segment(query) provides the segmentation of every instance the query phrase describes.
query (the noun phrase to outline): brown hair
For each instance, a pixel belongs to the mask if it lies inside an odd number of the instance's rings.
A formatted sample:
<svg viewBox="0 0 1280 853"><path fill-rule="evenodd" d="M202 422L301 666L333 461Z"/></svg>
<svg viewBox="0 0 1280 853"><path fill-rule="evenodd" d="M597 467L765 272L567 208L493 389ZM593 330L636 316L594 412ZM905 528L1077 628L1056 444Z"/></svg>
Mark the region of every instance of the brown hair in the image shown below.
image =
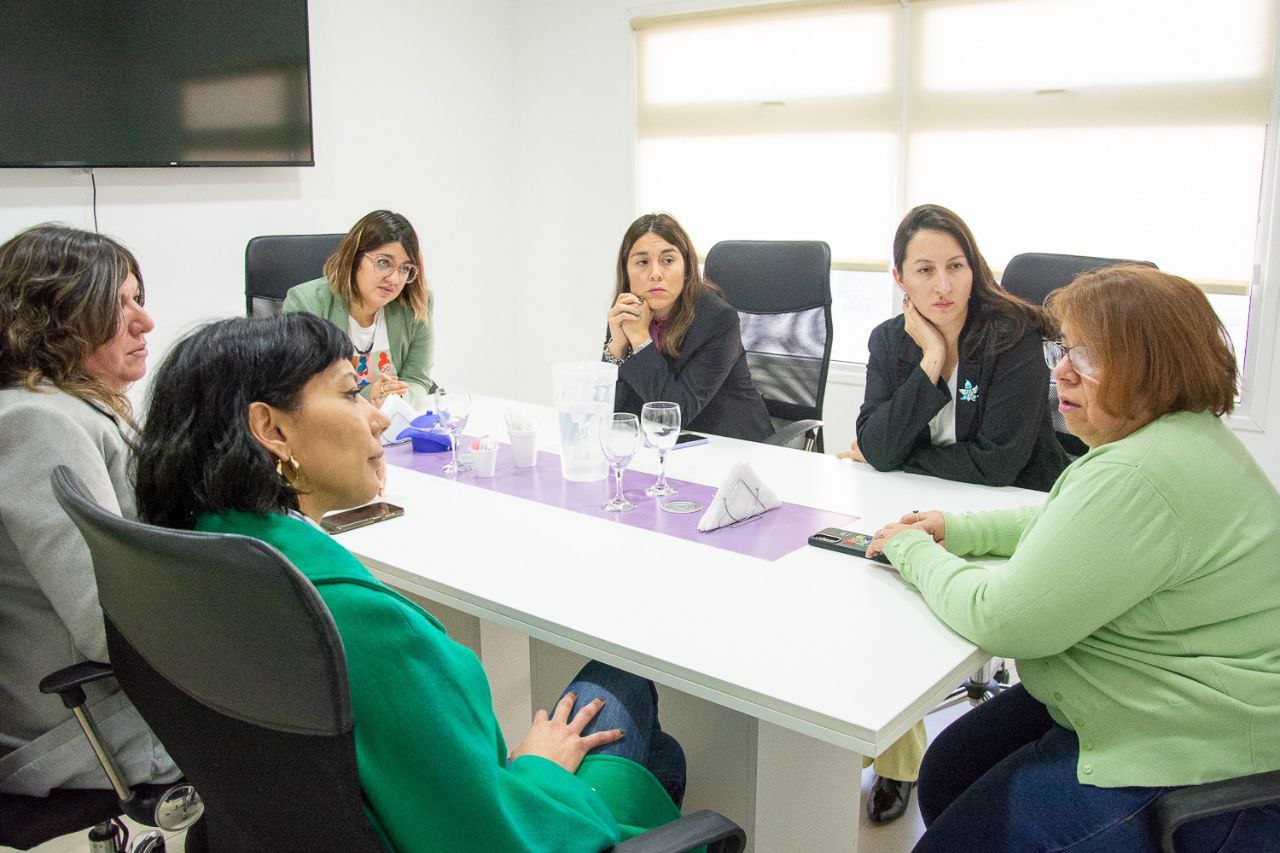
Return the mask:
<svg viewBox="0 0 1280 853"><path fill-rule="evenodd" d="M416 233L407 219L400 214L385 210L375 210L362 217L350 230L324 264L323 271L335 296L350 304L361 302L354 271L365 253L389 243L400 243L411 261L420 270L414 281L405 285L396 299L409 307L415 320L429 322L428 293L423 262Z"/></svg>
<svg viewBox="0 0 1280 853"><path fill-rule="evenodd" d="M1101 376L1097 402L1110 414L1131 418L1148 416L1152 419L1177 411L1210 411L1220 416L1233 410L1238 369L1230 337L1202 291L1188 280L1145 266L1121 265L1079 275L1070 285L1051 294L1047 304L1060 322L1069 325L1077 342L1087 346Z"/></svg>
<svg viewBox="0 0 1280 853"><path fill-rule="evenodd" d="M676 248L684 262L684 278L682 290L662 327L661 348L664 354L678 357L680 345L693 322L696 307L703 290L718 292L719 288L703 278L697 260L697 256L688 234L673 217L665 213L653 213L640 216L629 227L624 235L617 258L614 300L620 295L630 291L627 264L631 248L644 234L655 234Z"/></svg>
<svg viewBox="0 0 1280 853"><path fill-rule="evenodd" d="M980 252L971 231L961 218L952 211L939 205L925 204L914 208L905 215L895 234L892 247L894 268L901 275L909 243L920 231L938 231L952 236L960 245L972 274L972 286L969 298L964 346L968 352L995 355L1012 347L1033 327L1046 337L1056 334L1052 319L1044 310L1006 292L997 282L988 264Z"/></svg>
<svg viewBox="0 0 1280 853"><path fill-rule="evenodd" d="M10 387L21 384L34 391L45 382L71 395L101 402L129 421L133 408L124 393L87 374L81 365L85 358L115 337L121 321L120 288L130 273L138 280L138 304L144 301L143 281L137 261L125 247L110 237L48 222L22 231L0 246L0 385Z"/></svg>

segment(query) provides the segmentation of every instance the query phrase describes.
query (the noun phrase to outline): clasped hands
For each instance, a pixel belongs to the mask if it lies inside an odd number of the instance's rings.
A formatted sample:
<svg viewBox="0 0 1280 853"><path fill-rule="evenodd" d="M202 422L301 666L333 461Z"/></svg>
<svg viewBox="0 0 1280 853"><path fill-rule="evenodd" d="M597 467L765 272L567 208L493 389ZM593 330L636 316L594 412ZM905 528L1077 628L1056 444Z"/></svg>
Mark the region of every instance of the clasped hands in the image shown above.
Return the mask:
<svg viewBox="0 0 1280 853"><path fill-rule="evenodd" d="M369 400L376 407L380 407L389 395L396 394L403 396L408 394L409 388L407 383L390 374L379 373L377 379L369 384Z"/></svg>
<svg viewBox="0 0 1280 853"><path fill-rule="evenodd" d="M866 553L869 559L883 553L886 544L902 532L912 529L922 530L928 534L939 544L945 544L945 519L941 511L913 512L902 516L899 522L889 524L876 531Z"/></svg>
<svg viewBox="0 0 1280 853"><path fill-rule="evenodd" d="M633 351L650 339L649 327L653 317L651 308L642 298L629 292L624 292L617 297L607 316L612 350L615 345L620 349L612 354L616 357L621 357L624 345L629 343Z"/></svg>

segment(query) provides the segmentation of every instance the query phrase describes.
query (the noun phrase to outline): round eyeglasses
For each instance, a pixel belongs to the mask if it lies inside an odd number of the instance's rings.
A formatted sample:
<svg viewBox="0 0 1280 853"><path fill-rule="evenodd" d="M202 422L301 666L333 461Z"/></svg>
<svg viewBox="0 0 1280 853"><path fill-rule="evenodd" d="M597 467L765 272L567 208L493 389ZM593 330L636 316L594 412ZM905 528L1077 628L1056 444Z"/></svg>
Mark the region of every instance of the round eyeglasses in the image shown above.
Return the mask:
<svg viewBox="0 0 1280 853"><path fill-rule="evenodd" d="M1069 361L1073 369L1081 375L1096 378L1097 368L1089 351L1084 345L1064 346L1060 340L1044 340L1043 345L1044 359L1049 368L1053 370L1065 359Z"/></svg>
<svg viewBox="0 0 1280 853"><path fill-rule="evenodd" d="M386 255L373 255L365 252L365 257L372 262L379 275L385 278L392 277L406 284L411 283L416 280L418 273L418 267L408 263L397 266L392 258Z"/></svg>

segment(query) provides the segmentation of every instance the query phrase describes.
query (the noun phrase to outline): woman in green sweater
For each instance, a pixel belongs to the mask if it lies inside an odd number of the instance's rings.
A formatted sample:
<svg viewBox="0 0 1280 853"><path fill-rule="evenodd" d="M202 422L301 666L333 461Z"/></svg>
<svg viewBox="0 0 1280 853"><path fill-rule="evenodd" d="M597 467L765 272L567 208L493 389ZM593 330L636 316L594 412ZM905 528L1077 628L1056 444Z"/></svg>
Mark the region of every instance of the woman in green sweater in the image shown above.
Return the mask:
<svg viewBox="0 0 1280 853"><path fill-rule="evenodd" d="M928 828L916 851L985 849L1003 851L1073 850L1142 851L1158 849L1147 811L1154 798L1170 789L1280 768L1280 493L1219 418L1233 408L1237 370L1227 334L1201 291L1185 279L1131 265L1083 275L1051 298L1050 307L1061 321L1062 339L1044 344L1067 424L1091 449L1063 472L1041 507L966 514L914 513L876 533L869 555L882 551L945 624L994 655L1016 658L1021 683L947 727L925 755L918 798ZM1203 820L1180 830L1180 850L1269 849L1280 836L1280 807L1271 806ZM965 556L1010 558L992 570L967 561Z"/></svg>
<svg viewBox="0 0 1280 853"><path fill-rule="evenodd" d="M386 210L376 210L364 216L352 227L323 266L324 277L292 287L285 296L284 312L306 312L327 319L349 335L353 346L349 356L355 368L362 394L379 407L390 393L405 396L416 411L425 409L434 386L429 376L434 354L433 297L427 290L417 235L405 216Z"/></svg>
<svg viewBox="0 0 1280 853"><path fill-rule="evenodd" d="M540 710L527 737L509 753L495 717L489 686L476 655L450 639L433 616L385 586L315 524L326 512L367 502L379 489L380 439L388 419L361 395L346 335L329 323L305 313L263 320L233 319L206 326L175 346L157 373L136 457L139 517L169 527L248 535L277 547L311 580L329 609L344 644L354 719L358 771L372 818L395 850L593 851L678 817L685 775L680 745L659 727L653 683L597 663L588 664L550 714Z"/></svg>

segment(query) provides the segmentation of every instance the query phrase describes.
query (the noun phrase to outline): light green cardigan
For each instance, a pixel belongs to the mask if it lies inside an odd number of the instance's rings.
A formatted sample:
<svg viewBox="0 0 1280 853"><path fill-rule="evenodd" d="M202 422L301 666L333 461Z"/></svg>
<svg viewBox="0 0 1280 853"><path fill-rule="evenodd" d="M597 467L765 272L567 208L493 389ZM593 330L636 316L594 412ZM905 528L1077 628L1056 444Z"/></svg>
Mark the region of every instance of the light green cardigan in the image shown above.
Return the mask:
<svg viewBox="0 0 1280 853"><path fill-rule="evenodd" d="M677 818L680 813L657 779L640 764L615 756L586 756L575 775L546 758L528 755L507 763L507 749L493 710L489 684L478 658L468 649L450 639L436 618L376 580L348 550L307 522L279 514L260 517L239 511L199 517L197 530L247 535L279 548L312 582L328 608L342 640L347 664L360 781L374 817L397 851L598 851L639 832Z"/></svg>
<svg viewBox="0 0 1280 853"><path fill-rule="evenodd" d="M409 385L409 404L419 412L427 407L434 384L428 375L433 363L434 343L434 292L428 292L428 312L431 322L423 322L415 319L407 303L399 299L388 304L384 310L392 359L396 369L398 378ZM320 278L293 287L288 290L283 306L285 312L306 312L329 320L345 333L349 330L349 303L337 297L327 278ZM363 393L368 396L368 385Z"/></svg>
<svg viewBox="0 0 1280 853"><path fill-rule="evenodd" d="M885 554L946 624L993 655L1014 657L1025 688L1079 738L1078 781L1102 787L1188 785L1280 768L1280 495L1236 437L1211 412L1167 414L1121 440L1091 450L1063 471L1042 507L946 516L945 550L922 531L907 531L889 542ZM957 556L1010 556L1009 562L988 570Z"/></svg>

